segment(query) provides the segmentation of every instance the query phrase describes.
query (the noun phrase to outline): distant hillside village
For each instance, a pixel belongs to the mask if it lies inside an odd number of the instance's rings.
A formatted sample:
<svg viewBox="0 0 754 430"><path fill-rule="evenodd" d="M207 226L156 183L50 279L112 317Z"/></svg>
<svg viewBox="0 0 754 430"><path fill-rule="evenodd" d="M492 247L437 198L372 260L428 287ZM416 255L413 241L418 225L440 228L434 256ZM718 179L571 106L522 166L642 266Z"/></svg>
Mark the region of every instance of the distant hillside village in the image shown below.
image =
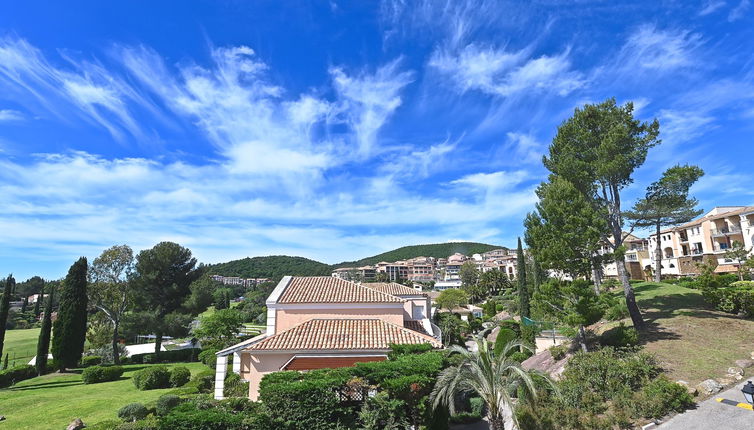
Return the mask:
<svg viewBox="0 0 754 430"><path fill-rule="evenodd" d="M374 265L367 265L359 267L346 267L338 268L333 271L332 276L345 280L371 282L375 281L394 282L410 281L433 286L437 290L452 288L460 288L461 284L460 273L461 266L468 261L473 262L481 273L496 269L506 274L511 278L516 278L516 251L501 248L482 253L469 256L459 253L455 253L446 258L438 258L421 256L393 262L380 262Z"/></svg>

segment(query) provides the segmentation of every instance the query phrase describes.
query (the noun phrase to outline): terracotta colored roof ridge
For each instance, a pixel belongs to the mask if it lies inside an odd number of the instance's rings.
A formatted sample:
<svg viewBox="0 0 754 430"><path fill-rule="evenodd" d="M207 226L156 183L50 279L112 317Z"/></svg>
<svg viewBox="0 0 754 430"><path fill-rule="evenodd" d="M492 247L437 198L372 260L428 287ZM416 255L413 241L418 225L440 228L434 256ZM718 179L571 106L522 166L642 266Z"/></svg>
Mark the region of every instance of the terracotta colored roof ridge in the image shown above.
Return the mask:
<svg viewBox="0 0 754 430"><path fill-rule="evenodd" d="M259 342L249 346L248 351L309 350L388 350L391 344L416 344L429 343L438 348L441 347L441 343L432 337L380 319L321 319L315 318L304 322L280 333L266 338Z"/></svg>
<svg viewBox="0 0 754 430"><path fill-rule="evenodd" d="M419 295L426 296L422 291L418 290L393 282L385 283L387 282L374 282L372 283L365 283L361 285L366 287L372 289L385 293L398 296L403 295Z"/></svg>
<svg viewBox="0 0 754 430"><path fill-rule="evenodd" d="M365 287L350 281L328 276L320 276L316 277L293 277L277 301L282 304L301 303L403 303L405 300L386 293Z"/></svg>

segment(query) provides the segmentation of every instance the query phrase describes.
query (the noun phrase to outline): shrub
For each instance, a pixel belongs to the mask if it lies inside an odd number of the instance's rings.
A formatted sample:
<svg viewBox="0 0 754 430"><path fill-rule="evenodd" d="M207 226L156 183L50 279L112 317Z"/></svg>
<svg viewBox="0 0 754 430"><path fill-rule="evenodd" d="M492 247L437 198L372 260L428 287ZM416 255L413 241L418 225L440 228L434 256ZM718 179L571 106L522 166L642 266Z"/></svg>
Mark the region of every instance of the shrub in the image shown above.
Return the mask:
<svg viewBox="0 0 754 430"><path fill-rule="evenodd" d="M106 366L96 365L85 368L82 373L82 380L85 384L89 384L113 381L117 380L122 376L124 369L120 366Z"/></svg>
<svg viewBox="0 0 754 430"><path fill-rule="evenodd" d="M754 289L754 281L749 280L746 280L742 281L737 281L730 284L731 287L747 289Z"/></svg>
<svg viewBox="0 0 754 430"><path fill-rule="evenodd" d="M102 357L97 355L94 355L90 356L86 356L82 357L81 362L81 367L86 367L103 364L102 363Z"/></svg>
<svg viewBox="0 0 754 430"><path fill-rule="evenodd" d="M624 323L620 323L620 325L604 332L600 337L599 342L604 346L610 346L619 348L622 347L633 346L638 343L638 332L632 327L627 327Z"/></svg>
<svg viewBox="0 0 754 430"><path fill-rule="evenodd" d="M686 388L669 380L667 377L661 375L644 386L639 392L635 393L630 403L629 408L633 416L645 418L660 418L671 412L681 412L685 410L694 403L692 398Z"/></svg>
<svg viewBox="0 0 754 430"><path fill-rule="evenodd" d="M183 388L195 388L201 393L207 393L211 391L213 387L215 378L214 372L208 370L199 373L193 376L188 384Z"/></svg>
<svg viewBox="0 0 754 430"><path fill-rule="evenodd" d="M239 375L234 372L231 372L226 375L224 382L224 397L248 397L249 393L249 383L241 378Z"/></svg>
<svg viewBox="0 0 754 430"><path fill-rule="evenodd" d="M702 291L705 300L717 309L724 312L737 314L740 313L748 317L754 316L754 287L745 286L734 286L722 288L704 288ZM739 281L742 282L752 282L750 281Z"/></svg>
<svg viewBox="0 0 754 430"><path fill-rule="evenodd" d="M619 299L606 294L599 297L605 310L604 318L611 321L615 321L623 319L629 316L625 299Z"/></svg>
<svg viewBox="0 0 754 430"><path fill-rule="evenodd" d="M170 372L166 366L154 366L137 371L133 377L133 381L138 390L148 390L153 389L166 388L170 386Z"/></svg>
<svg viewBox="0 0 754 430"><path fill-rule="evenodd" d="M170 394L166 394L159 397L155 405L155 411L156 415L161 416L167 415L170 411L181 403L181 398L175 395Z"/></svg>
<svg viewBox="0 0 754 430"><path fill-rule="evenodd" d="M190 371L187 367L179 366L170 370L170 375L169 379L171 387L180 387L184 385L189 382L191 375Z"/></svg>
<svg viewBox="0 0 754 430"><path fill-rule="evenodd" d="M426 344L390 344L391 351L387 354L389 359L394 359L401 355L412 354L419 354L427 352L432 350L432 345L424 343Z"/></svg>
<svg viewBox="0 0 754 430"><path fill-rule="evenodd" d="M129 421L132 422L143 419L148 415L148 411L146 407L141 403L131 403L126 405L119 409L118 413L118 417L125 421Z"/></svg>
<svg viewBox="0 0 754 430"><path fill-rule="evenodd" d="M486 412L486 406L483 399L479 397L472 397L470 400L470 405L471 413L477 415L481 417L485 416Z"/></svg>
<svg viewBox="0 0 754 430"><path fill-rule="evenodd" d="M154 417L148 417L145 419L134 422L121 423L115 430L159 430L159 421Z"/></svg>
<svg viewBox="0 0 754 430"><path fill-rule="evenodd" d="M214 370L216 366L217 357L215 354L220 350L213 348L205 349L201 351L198 355L199 361L203 363L209 367Z"/></svg>
<svg viewBox="0 0 754 430"><path fill-rule="evenodd" d="M527 350L522 351L517 351L513 353L509 356L510 360L521 363L527 359L532 356L532 352L531 352Z"/></svg>
<svg viewBox="0 0 754 430"><path fill-rule="evenodd" d="M450 422L454 424L465 424L472 423L480 421L482 417L473 413L469 412L460 412L450 417Z"/></svg>
<svg viewBox="0 0 754 430"><path fill-rule="evenodd" d="M505 327L501 327L499 331L495 340L494 347L494 352L496 356L502 354L505 347L508 343L517 339L517 333L513 330L509 328Z"/></svg>
<svg viewBox="0 0 754 430"><path fill-rule="evenodd" d="M560 344L562 345L553 346L549 348L550 353L554 360L559 361L557 360L561 360L566 357L565 356L569 349L569 345L567 344Z"/></svg>
<svg viewBox="0 0 754 430"><path fill-rule="evenodd" d="M8 387L18 382L37 376L35 367L30 365L21 365L0 371L0 388Z"/></svg>
<svg viewBox="0 0 754 430"><path fill-rule="evenodd" d="M169 414L160 420L159 430L221 430L241 428L241 424L243 420L243 415L234 414L220 408L199 409L195 403L186 402L172 409Z"/></svg>
<svg viewBox="0 0 754 430"><path fill-rule="evenodd" d="M121 420L112 419L98 422L94 424L87 424L86 430L113 430L117 429L120 424L122 424Z"/></svg>

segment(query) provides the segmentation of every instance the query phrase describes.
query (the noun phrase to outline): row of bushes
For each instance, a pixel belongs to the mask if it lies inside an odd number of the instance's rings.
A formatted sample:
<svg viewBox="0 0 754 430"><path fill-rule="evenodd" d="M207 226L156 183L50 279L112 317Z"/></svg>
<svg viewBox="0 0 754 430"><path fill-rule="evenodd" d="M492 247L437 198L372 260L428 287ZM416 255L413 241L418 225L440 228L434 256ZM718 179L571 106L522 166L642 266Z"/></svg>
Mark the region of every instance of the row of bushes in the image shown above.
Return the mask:
<svg viewBox="0 0 754 430"><path fill-rule="evenodd" d="M693 399L684 387L669 380L665 377L653 356L635 349L626 348L620 349L607 347L588 353L578 352L570 360L557 386L560 392L559 397L543 389L538 399L531 399L516 411L521 430L599 430L609 428L631 428L637 419L653 419L660 418L672 412L681 412L693 404Z"/></svg>
<svg viewBox="0 0 754 430"><path fill-rule="evenodd" d="M37 375L35 367L30 365L21 365L0 371L0 388L8 387L18 382L35 377Z"/></svg>
<svg viewBox="0 0 754 430"><path fill-rule="evenodd" d="M706 301L718 310L729 313L736 314L741 314L747 317L754 317L754 281L740 281L731 284L729 287L717 288L702 288L702 294Z"/></svg>
<svg viewBox="0 0 754 430"><path fill-rule="evenodd" d="M180 387L189 382L191 375L188 368L180 366L170 369L165 366L154 366L137 371L132 378L135 386L140 390L147 390L174 387Z"/></svg>
<svg viewBox="0 0 754 430"><path fill-rule="evenodd" d="M120 366L110 366L94 365L84 369L82 373L82 379L85 384L89 384L113 381L117 380L122 376L124 369Z"/></svg>
<svg viewBox="0 0 754 430"><path fill-rule="evenodd" d="M182 349L162 351L159 353L153 353L135 354L130 357L129 362L136 364L166 363L183 362L188 362L197 361L202 350L198 348L188 348Z"/></svg>

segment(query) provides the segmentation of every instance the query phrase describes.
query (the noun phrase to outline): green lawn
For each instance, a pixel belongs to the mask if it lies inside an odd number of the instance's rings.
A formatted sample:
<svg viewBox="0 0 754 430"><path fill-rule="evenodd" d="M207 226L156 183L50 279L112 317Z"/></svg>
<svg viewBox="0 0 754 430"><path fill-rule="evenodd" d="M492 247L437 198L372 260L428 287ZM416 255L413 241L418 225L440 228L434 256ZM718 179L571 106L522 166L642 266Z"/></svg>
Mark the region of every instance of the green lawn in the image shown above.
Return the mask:
<svg viewBox="0 0 754 430"><path fill-rule="evenodd" d="M684 380L694 385L706 379L724 377L728 367L733 366L736 359L747 359L754 350L754 321L711 309L706 304L699 291L664 283L645 282L634 286L638 304L649 327L642 337L642 343L646 350L654 354L671 378ZM631 324L629 318L626 323Z"/></svg>
<svg viewBox="0 0 754 430"><path fill-rule="evenodd" d="M39 328L33 328L31 329L15 329L6 331L3 352L3 360L6 353L9 354L9 363L11 366L16 365L27 364L36 354L37 343L40 330Z"/></svg>
<svg viewBox="0 0 754 430"><path fill-rule="evenodd" d="M21 382L10 388L0 390L0 415L5 415L6 421L0 422L0 429L58 430L63 429L75 418L81 418L85 424L92 424L109 419L117 419L117 410L128 403L137 402L146 403L154 400L171 389L141 391L137 390L131 380L133 372L150 365L126 365L126 371L120 380L111 382L87 385L82 384L80 373L68 373L64 374L54 373ZM176 363L167 366L187 366L193 374L209 369L201 363Z"/></svg>

